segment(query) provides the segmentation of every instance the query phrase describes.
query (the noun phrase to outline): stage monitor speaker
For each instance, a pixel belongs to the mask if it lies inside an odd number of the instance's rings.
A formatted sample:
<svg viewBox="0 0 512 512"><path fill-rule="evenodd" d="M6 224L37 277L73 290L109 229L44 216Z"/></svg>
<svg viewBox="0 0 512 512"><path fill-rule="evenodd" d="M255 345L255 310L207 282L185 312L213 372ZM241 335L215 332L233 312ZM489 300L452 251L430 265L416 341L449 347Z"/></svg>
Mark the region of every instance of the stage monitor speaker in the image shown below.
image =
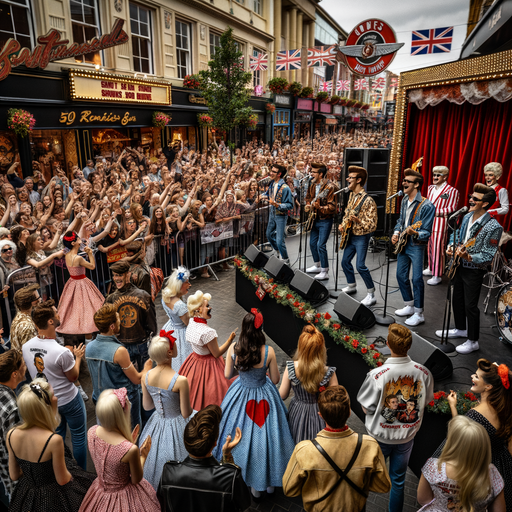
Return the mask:
<svg viewBox="0 0 512 512"><path fill-rule="evenodd" d="M326 302L329 297L329 292L324 285L307 274L299 270L297 270L289 286L294 291L300 294L306 301L310 302L313 306L317 306Z"/></svg>
<svg viewBox="0 0 512 512"><path fill-rule="evenodd" d="M244 254L244 255L251 263L255 268L261 268L265 266L268 260L268 256L257 248L253 243L248 248Z"/></svg>
<svg viewBox="0 0 512 512"><path fill-rule="evenodd" d="M292 269L281 260L274 256L272 256L267 262L264 269L276 282L288 284L294 278L294 273Z"/></svg>
<svg viewBox="0 0 512 512"><path fill-rule="evenodd" d="M334 306L334 311L337 315L342 323L350 327L362 330L368 329L374 326L376 322L373 311L348 295L347 293L341 292Z"/></svg>
<svg viewBox="0 0 512 512"><path fill-rule="evenodd" d="M412 345L408 352L409 357L414 361L420 363L430 370L435 380L440 380L448 378L453 374L453 367L451 359L449 356L434 345L417 334L412 332Z"/></svg>

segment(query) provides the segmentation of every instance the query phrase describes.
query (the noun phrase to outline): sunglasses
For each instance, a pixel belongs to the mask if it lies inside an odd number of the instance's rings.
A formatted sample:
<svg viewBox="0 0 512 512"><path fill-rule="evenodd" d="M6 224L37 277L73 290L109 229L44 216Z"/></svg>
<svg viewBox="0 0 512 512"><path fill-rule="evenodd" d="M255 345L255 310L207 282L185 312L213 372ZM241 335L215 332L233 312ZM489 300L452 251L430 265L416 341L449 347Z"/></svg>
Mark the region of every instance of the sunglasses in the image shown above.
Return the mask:
<svg viewBox="0 0 512 512"><path fill-rule="evenodd" d="M480 199L470 194L469 193L468 198L469 200L473 200L475 202L482 202L482 199Z"/></svg>
<svg viewBox="0 0 512 512"><path fill-rule="evenodd" d="M411 181L411 180L404 179L402 183L407 183L412 184L416 183L415 181Z"/></svg>
<svg viewBox="0 0 512 512"><path fill-rule="evenodd" d="M13 249L9 247L10 248L6 248L2 249L2 253L7 253L5 252L13 251Z"/></svg>
<svg viewBox="0 0 512 512"><path fill-rule="evenodd" d="M436 177L440 177L444 175L439 173L438 173L434 173L433 176Z"/></svg>

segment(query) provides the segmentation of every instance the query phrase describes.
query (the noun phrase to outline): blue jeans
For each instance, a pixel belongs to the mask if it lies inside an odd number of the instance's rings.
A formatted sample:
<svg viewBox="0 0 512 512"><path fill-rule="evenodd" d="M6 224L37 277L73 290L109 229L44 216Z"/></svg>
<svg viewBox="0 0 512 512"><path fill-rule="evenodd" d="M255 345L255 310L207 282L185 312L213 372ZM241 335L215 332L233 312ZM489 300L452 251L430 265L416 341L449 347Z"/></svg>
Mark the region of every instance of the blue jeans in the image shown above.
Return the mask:
<svg viewBox="0 0 512 512"><path fill-rule="evenodd" d="M67 426L69 424L74 457L81 468L86 470L87 466L87 420L85 404L79 392L78 392L75 398L70 402L63 406L58 407L58 411L61 417L61 422L56 431L57 434L61 435L65 442Z"/></svg>
<svg viewBox="0 0 512 512"><path fill-rule="evenodd" d="M135 369L139 372L143 369L145 362L149 359L148 348L148 344L147 340L140 343L122 343L127 350L129 354L130 360L134 365Z"/></svg>
<svg viewBox="0 0 512 512"><path fill-rule="evenodd" d="M329 268L328 255L326 246L332 227L333 219L316 219L310 233L310 248L313 258L314 263L321 262L321 268Z"/></svg>
<svg viewBox="0 0 512 512"><path fill-rule="evenodd" d="M390 494L390 498L388 508L389 512L402 512L404 499L404 487L407 468L410 456L414 443L414 438L410 441L402 444L385 444L379 441L379 444L385 459L389 458L389 474L392 486Z"/></svg>
<svg viewBox="0 0 512 512"><path fill-rule="evenodd" d="M355 284L356 282L352 261L355 255L357 255L356 262L356 268L364 282L368 290L374 290L374 284L370 272L365 263L369 241L371 237L371 234L361 235L356 236L351 234L346 247L343 252L342 263L342 268L347 280L347 284Z"/></svg>
<svg viewBox="0 0 512 512"><path fill-rule="evenodd" d="M283 259L288 259L288 255L285 243L285 231L288 215L277 215L273 212L270 212L266 233L267 238L272 247L276 251L278 251Z"/></svg>
<svg viewBox="0 0 512 512"><path fill-rule="evenodd" d="M398 254L397 263L397 271L396 275L399 286L404 302L409 302L414 300L414 308L424 308L424 283L422 271L423 271L423 261L425 246L412 245L410 239L402 252ZM412 263L412 290L409 276L411 265Z"/></svg>

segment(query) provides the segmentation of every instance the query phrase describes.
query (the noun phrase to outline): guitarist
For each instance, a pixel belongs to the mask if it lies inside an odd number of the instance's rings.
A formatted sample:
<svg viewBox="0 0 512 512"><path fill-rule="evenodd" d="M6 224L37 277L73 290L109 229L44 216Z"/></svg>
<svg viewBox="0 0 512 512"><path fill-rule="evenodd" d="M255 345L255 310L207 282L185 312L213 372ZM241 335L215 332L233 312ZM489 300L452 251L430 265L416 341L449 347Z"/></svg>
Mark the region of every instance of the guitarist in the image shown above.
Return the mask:
<svg viewBox="0 0 512 512"><path fill-rule="evenodd" d="M393 244L397 243L401 234L407 235L407 241L403 250L398 254L397 263L397 279L404 303L404 308L395 311L396 316L409 316L405 323L410 326L416 326L424 322L423 310L424 304L424 292L423 269L424 251L431 235L435 213L435 206L428 199L421 196L420 189L424 181L423 176L419 173L410 169L405 169L403 183L404 198L401 205L400 215L392 239ZM412 264L412 290L409 275ZM421 226L413 230L413 225L421 222Z"/></svg>
<svg viewBox="0 0 512 512"><path fill-rule="evenodd" d="M342 262L342 268L349 285L341 290L348 294L356 293L356 284L354 271L352 263L353 258L357 253L356 267L367 288L367 296L360 302L368 307L376 303L374 284L370 272L366 266L365 261L369 242L371 235L375 230L377 225L377 208L374 199L365 192L364 187L367 180L367 170L357 166L349 166L347 179L348 187L351 192L342 222L339 228L342 234L347 225L351 225L348 241L343 253Z"/></svg>
<svg viewBox="0 0 512 512"><path fill-rule="evenodd" d="M480 313L478 305L483 279L486 272L486 265L490 264L497 250L503 229L497 220L491 216L489 211L495 203L497 194L492 187L478 183L474 185L473 193L469 198L469 212L464 217L460 228L457 232L457 238L455 245L465 244L469 247L456 247L455 254L462 259L453 279L454 286L452 300L455 328L448 331L448 338L468 337L464 343L456 347L456 351L461 354L467 354L479 349ZM454 238L452 233L447 251L449 257L454 255ZM443 333L440 329L435 335L442 337Z"/></svg>
<svg viewBox="0 0 512 512"><path fill-rule="evenodd" d="M310 234L310 249L313 257L314 265L306 269L306 273L316 273L315 279L320 281L328 279L329 265L327 249L326 245L332 228L334 216L336 211L336 200L334 194L336 191L337 186L326 178L327 168L323 163L317 163L313 162L310 171L312 178L309 185L306 196L306 203L305 210L308 215L315 215L313 224Z"/></svg>

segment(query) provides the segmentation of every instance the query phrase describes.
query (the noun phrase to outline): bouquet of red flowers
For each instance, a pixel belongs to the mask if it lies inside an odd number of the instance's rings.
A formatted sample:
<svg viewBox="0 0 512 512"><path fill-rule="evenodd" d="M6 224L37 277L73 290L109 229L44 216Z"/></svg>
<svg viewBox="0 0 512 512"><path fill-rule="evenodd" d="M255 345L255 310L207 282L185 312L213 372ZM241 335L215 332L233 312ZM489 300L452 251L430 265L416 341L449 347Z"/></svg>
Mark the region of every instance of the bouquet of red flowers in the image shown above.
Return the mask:
<svg viewBox="0 0 512 512"><path fill-rule="evenodd" d="M199 89L200 86L199 77L197 74L192 74L190 75L186 75L183 80L183 87L190 89Z"/></svg>
<svg viewBox="0 0 512 512"><path fill-rule="evenodd" d="M153 114L153 126L159 128L163 128L168 125L171 120L171 116L162 112L156 112L156 110Z"/></svg>
<svg viewBox="0 0 512 512"><path fill-rule="evenodd" d="M24 137L32 130L36 122L35 118L30 113L26 111L21 109L11 108L8 112L7 124L9 129L13 130L15 134Z"/></svg>

